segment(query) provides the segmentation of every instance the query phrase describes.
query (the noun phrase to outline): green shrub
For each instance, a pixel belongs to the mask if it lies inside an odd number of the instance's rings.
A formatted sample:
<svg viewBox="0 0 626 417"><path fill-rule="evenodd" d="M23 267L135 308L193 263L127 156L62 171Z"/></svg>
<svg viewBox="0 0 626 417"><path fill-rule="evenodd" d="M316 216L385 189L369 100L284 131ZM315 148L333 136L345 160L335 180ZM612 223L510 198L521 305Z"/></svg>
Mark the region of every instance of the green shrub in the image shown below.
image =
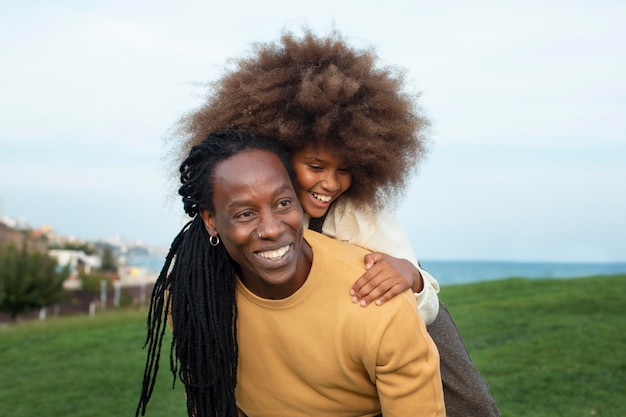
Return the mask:
<svg viewBox="0 0 626 417"><path fill-rule="evenodd" d="M12 243L0 247L0 311L9 314L13 320L19 315L43 307L52 305L62 300L65 294L63 283L69 275L69 268L65 267L58 272L56 260L37 250L29 249L28 244L25 240L20 250Z"/></svg>

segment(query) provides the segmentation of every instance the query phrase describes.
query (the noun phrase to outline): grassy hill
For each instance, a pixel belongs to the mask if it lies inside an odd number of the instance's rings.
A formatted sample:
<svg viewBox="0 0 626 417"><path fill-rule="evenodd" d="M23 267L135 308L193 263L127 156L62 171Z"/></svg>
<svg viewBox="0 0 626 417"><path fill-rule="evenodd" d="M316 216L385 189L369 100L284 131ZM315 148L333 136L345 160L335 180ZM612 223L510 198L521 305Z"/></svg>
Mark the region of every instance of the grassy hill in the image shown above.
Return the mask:
<svg viewBox="0 0 626 417"><path fill-rule="evenodd" d="M620 417L626 415L626 407L623 398L626 389L626 275L552 280L511 279L491 282L444 287L440 296L455 318L475 363L490 387L504 417L585 416ZM145 358L142 346L145 335L145 310L104 313L92 318L81 316L23 323L0 327L0 415L16 417L38 416L55 417L132 416L135 412ZM159 382L146 416L185 416L184 392L180 383L174 391L166 357L163 357Z"/></svg>
<svg viewBox="0 0 626 417"><path fill-rule="evenodd" d="M455 318L474 362L489 385L503 415L507 417L602 416L626 416L626 403L623 398L626 390L626 275L616 276L550 280L535 280L513 279L493 282L445 287L440 297L448 306Z"/></svg>

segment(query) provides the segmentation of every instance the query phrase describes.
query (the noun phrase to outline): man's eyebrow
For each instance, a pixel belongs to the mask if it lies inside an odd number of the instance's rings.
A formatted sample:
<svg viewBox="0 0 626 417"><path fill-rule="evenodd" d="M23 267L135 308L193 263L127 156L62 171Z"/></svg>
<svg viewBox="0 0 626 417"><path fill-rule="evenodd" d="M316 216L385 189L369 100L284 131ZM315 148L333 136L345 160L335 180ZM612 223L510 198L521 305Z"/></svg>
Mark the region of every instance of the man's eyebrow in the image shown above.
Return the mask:
<svg viewBox="0 0 626 417"><path fill-rule="evenodd" d="M251 205L251 203L250 199L241 199L237 200L233 200L227 205L227 209L235 208L240 206ZM292 188L291 184L286 183L279 187L275 189L275 190L273 194L275 196L280 194L286 191L288 191Z"/></svg>

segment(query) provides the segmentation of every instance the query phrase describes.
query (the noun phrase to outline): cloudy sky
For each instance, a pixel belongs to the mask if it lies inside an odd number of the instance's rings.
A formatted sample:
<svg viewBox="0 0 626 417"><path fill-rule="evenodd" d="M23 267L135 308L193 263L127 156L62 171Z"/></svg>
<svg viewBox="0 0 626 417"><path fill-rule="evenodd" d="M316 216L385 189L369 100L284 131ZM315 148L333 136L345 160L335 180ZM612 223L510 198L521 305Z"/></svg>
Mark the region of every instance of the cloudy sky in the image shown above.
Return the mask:
<svg viewBox="0 0 626 417"><path fill-rule="evenodd" d="M409 89L422 92L420 101L432 122L431 151L398 210L420 259L456 259L550 261L626 261L626 24L626 3L619 1L422 1L261 1L212 2L197 0L161 1L0 1L0 215L28 222L29 226L52 225L60 233L88 239L120 237L167 246L180 227L181 205L172 199L164 162L167 133L179 117L202 102L201 84L216 78L228 60L249 53L252 42L276 40L283 29L297 31L305 25L322 35L334 27L348 37L354 46L374 46L384 64L406 68Z"/></svg>

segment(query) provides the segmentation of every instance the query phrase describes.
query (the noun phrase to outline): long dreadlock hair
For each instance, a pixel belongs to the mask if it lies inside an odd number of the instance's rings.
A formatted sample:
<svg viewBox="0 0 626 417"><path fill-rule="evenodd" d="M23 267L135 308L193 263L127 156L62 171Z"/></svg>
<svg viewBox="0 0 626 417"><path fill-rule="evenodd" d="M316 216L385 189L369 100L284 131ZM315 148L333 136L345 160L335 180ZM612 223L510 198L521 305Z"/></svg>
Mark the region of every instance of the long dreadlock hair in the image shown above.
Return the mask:
<svg viewBox="0 0 626 417"><path fill-rule="evenodd" d="M196 417L228 417L237 415L234 393L236 382L238 348L236 336L237 312L235 298L235 265L222 244L212 245L199 212L201 205L214 214L213 193L213 174L218 164L243 151L258 149L269 151L279 156L294 183L295 176L287 150L276 141L239 130L224 130L209 135L204 141L193 147L179 168L181 185L178 192L182 197L185 212L193 218L173 240L167 257L153 288L147 320L147 335L144 347L148 347L142 390L136 414L144 415L155 385L165 330L168 320L172 328L172 340L170 348L170 369L174 377L173 386L178 378L185 385L188 415Z"/></svg>

